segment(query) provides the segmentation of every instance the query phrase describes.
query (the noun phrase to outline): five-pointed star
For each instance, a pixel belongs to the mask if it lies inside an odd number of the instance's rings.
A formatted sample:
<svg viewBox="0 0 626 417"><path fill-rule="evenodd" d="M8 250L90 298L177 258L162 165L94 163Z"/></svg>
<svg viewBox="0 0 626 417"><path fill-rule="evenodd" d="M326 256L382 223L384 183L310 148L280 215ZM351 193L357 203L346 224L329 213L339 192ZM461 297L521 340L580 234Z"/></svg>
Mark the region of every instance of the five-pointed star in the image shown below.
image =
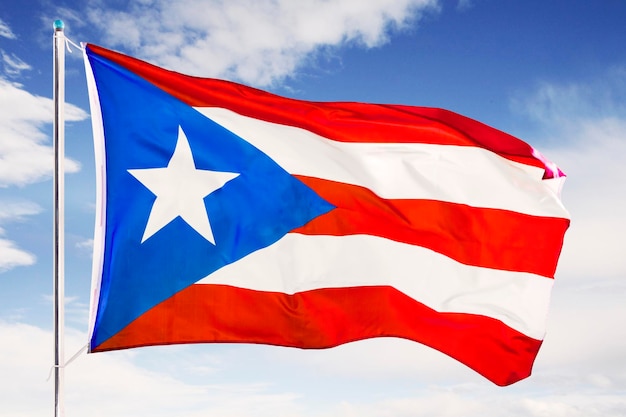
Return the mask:
<svg viewBox="0 0 626 417"><path fill-rule="evenodd" d="M142 239L142 243L179 216L196 231L207 240L215 244L213 233L203 198L222 187L229 181L237 177L238 173L212 171L196 169L191 149L184 131L179 126L178 140L173 154L166 168L131 169L127 171L138 180L155 195L156 199L152 207Z"/></svg>

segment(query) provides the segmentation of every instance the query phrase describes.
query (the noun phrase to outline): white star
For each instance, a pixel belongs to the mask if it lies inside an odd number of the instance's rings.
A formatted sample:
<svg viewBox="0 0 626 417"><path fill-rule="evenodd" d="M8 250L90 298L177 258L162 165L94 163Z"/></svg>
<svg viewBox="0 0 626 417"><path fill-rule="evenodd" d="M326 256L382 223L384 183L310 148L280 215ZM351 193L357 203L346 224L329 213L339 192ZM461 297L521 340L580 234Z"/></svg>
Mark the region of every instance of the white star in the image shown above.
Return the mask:
<svg viewBox="0 0 626 417"><path fill-rule="evenodd" d="M186 136L180 126L176 148L166 168L131 169L127 171L138 180L155 195L156 199L152 207L142 239L142 243L179 216L209 242L215 244L213 233L203 198L224 186L227 182L237 177L238 173L212 171L196 169L191 150Z"/></svg>

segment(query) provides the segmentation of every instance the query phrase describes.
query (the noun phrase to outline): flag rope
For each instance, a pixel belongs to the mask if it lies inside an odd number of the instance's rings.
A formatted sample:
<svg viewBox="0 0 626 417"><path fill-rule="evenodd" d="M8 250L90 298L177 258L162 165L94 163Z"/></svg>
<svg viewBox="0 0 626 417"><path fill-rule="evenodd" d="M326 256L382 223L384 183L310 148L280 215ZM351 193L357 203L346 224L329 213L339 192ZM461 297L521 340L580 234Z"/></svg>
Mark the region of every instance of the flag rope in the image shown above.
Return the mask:
<svg viewBox="0 0 626 417"><path fill-rule="evenodd" d="M64 368L66 367L76 359L88 348L88 343L82 347L67 361L62 365L54 365L50 367L50 369L47 379L46 377L46 381L49 381L50 378L54 369L57 368Z"/></svg>
<svg viewBox="0 0 626 417"><path fill-rule="evenodd" d="M66 36L65 39L66 47L68 51L68 52L72 53L72 51L70 47L71 44L82 52L84 52L84 48L80 45L74 42Z"/></svg>

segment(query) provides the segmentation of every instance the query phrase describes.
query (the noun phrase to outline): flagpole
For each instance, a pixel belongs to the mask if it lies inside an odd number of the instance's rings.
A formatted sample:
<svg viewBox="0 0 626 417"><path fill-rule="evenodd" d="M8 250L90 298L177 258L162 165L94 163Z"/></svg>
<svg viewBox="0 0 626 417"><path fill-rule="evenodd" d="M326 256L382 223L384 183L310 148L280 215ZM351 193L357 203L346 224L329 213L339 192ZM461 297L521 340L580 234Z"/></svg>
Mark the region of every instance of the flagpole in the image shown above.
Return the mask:
<svg viewBox="0 0 626 417"><path fill-rule="evenodd" d="M53 234L53 301L54 331L54 355L55 417L64 417L64 411L64 261L64 122L65 84L65 47L64 22L57 19L54 23L54 109L53 135L54 161L53 186L53 215L54 219Z"/></svg>

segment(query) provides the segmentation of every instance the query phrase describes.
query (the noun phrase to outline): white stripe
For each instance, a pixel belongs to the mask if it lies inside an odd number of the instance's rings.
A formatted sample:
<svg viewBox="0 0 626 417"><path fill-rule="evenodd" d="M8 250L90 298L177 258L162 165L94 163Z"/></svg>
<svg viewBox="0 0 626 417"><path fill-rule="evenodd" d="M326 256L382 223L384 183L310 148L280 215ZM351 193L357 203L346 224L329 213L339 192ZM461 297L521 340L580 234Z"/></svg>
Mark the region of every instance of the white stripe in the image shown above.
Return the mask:
<svg viewBox="0 0 626 417"><path fill-rule="evenodd" d="M83 55L86 74L91 113L94 146L96 181L96 207L94 231L92 271L92 279L90 299L90 312L88 332L88 340L92 339L95 323L101 287L101 282L104 254L105 224L106 214L105 216L106 195L104 191L106 188L106 165L104 132L102 115L98 92L92 68L87 55L86 49L83 49Z"/></svg>
<svg viewBox="0 0 626 417"><path fill-rule="evenodd" d="M383 198L395 198L428 199L465 204L476 207L496 208L543 216L569 217L553 187L541 181L543 170L508 160L482 148L461 146L403 143L347 143L330 140L300 128L267 122L244 116L222 108L196 108L203 114L247 141L266 154L291 174L314 177L367 187Z"/></svg>
<svg viewBox="0 0 626 417"><path fill-rule="evenodd" d="M464 265L436 252L423 248L368 235L334 236L309 236L297 234L288 234L273 245L255 252L240 260L221 269L201 280L197 284L222 284L262 291L280 292L290 294L320 288L332 288L387 285L392 286L436 311L478 314L498 319L510 327L536 339L543 339L549 300L553 280L528 273L510 272Z"/></svg>

